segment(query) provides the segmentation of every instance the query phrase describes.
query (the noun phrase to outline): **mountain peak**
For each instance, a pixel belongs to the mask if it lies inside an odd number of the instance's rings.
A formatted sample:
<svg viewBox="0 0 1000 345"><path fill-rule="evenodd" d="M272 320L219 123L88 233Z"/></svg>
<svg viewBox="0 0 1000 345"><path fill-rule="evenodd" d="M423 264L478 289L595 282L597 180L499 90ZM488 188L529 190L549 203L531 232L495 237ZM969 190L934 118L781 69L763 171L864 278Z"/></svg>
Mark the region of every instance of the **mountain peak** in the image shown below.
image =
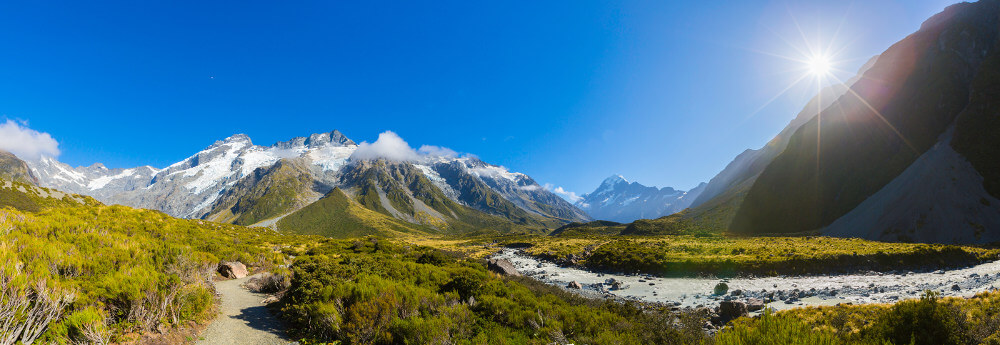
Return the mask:
<svg viewBox="0 0 1000 345"><path fill-rule="evenodd" d="M237 134L235 134L223 140L223 143L229 143L242 142L251 143L251 140L249 136L245 134L241 133Z"/></svg>
<svg viewBox="0 0 1000 345"><path fill-rule="evenodd" d="M612 186L620 182L629 183L629 181L622 176L624 175L617 174L609 177L605 179L602 183L602 185L607 185Z"/></svg>
<svg viewBox="0 0 1000 345"><path fill-rule="evenodd" d="M621 222L628 222L644 218L656 218L669 215L687 208L693 200L701 191L701 185L691 190L694 195L686 195L690 193L669 187L658 188L643 185L638 182L630 182L621 175L614 175L605 179L599 187L593 192L585 195L575 204L588 213L593 219L610 220Z"/></svg>
<svg viewBox="0 0 1000 345"><path fill-rule="evenodd" d="M310 148L326 146L346 146L355 145L357 144L337 130L334 130L328 133L319 133L313 134L307 137L296 137L287 141L275 143L273 147L284 149L289 149L297 147L306 147Z"/></svg>

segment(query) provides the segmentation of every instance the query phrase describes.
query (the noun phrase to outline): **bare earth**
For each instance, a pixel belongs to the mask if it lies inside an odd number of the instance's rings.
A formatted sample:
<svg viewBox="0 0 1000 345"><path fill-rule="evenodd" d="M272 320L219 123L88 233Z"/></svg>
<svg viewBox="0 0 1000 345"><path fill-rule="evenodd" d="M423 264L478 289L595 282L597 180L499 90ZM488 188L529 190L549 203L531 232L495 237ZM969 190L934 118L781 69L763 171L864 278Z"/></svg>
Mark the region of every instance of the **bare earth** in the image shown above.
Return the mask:
<svg viewBox="0 0 1000 345"><path fill-rule="evenodd" d="M214 345L218 344L249 345L296 344L287 339L282 322L268 311L262 302L267 295L252 293L240 285L251 277L246 278L216 282L216 288L221 297L220 313L210 326L205 330L197 344Z"/></svg>

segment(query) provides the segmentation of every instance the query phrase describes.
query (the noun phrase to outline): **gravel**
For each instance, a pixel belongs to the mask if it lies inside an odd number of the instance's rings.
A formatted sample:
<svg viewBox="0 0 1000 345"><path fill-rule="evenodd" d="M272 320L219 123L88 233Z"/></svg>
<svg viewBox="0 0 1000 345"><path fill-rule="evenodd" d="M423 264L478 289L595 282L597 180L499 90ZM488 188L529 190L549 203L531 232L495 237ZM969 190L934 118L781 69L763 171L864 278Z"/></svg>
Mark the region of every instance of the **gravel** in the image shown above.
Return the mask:
<svg viewBox="0 0 1000 345"><path fill-rule="evenodd" d="M205 330L196 344L258 345L287 344L298 344L287 339L282 321L270 313L262 302L268 295L252 293L240 285L254 276L249 276L244 278L217 282L216 289L221 298L220 313L210 326Z"/></svg>
<svg viewBox="0 0 1000 345"><path fill-rule="evenodd" d="M893 272L804 276L789 276L721 279L715 278L665 278L637 275L598 273L572 267L561 267L552 263L538 260L511 249L506 249L492 257L509 259L521 274L553 285L564 286L570 281L578 281L584 289L572 291L611 298L678 305L682 307L716 306L725 299L747 300L753 298L767 302L767 306L776 309L785 309L813 305L834 305L840 303L864 304L869 303L889 303L905 299L918 298L926 290L936 291L945 296L968 297L981 292L1000 289L1000 261L996 261L959 269L916 272L907 271ZM731 291L741 290L740 296L721 296L713 294L713 287L724 282ZM622 284L622 289L611 289L610 281ZM656 284L639 283L639 279Z"/></svg>

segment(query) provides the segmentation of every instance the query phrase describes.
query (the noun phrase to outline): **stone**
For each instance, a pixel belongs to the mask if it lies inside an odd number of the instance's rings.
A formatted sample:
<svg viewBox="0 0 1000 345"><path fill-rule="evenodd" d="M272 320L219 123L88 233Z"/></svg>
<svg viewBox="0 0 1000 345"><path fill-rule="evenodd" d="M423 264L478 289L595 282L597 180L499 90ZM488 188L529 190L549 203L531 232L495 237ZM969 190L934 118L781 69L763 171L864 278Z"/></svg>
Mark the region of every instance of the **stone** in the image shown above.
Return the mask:
<svg viewBox="0 0 1000 345"><path fill-rule="evenodd" d="M719 310L719 316L721 323L725 323L737 318L749 315L749 312L747 306L744 302L738 301L724 301L720 303Z"/></svg>
<svg viewBox="0 0 1000 345"><path fill-rule="evenodd" d="M509 276L520 276L520 274L509 260L505 259L490 259L488 261L487 268L490 270L502 275Z"/></svg>
<svg viewBox="0 0 1000 345"><path fill-rule="evenodd" d="M574 289L582 289L582 288L581 284L575 281L571 281L567 286L567 288Z"/></svg>
<svg viewBox="0 0 1000 345"><path fill-rule="evenodd" d="M720 282L715 286L713 291L715 295L722 295L726 294L729 288L727 284L723 282Z"/></svg>
<svg viewBox="0 0 1000 345"><path fill-rule="evenodd" d="M960 286L956 284L951 287L952 292L953 291L957 291L961 290Z"/></svg>
<svg viewBox="0 0 1000 345"><path fill-rule="evenodd" d="M738 289L736 289L729 293L733 296L738 296L742 295L742 290Z"/></svg>
<svg viewBox="0 0 1000 345"><path fill-rule="evenodd" d="M765 305L764 301L760 299L754 298L749 298L746 303L746 307L748 312L753 312L758 311L764 309Z"/></svg>
<svg viewBox="0 0 1000 345"><path fill-rule="evenodd" d="M246 266L242 263L238 261L229 262L225 261L221 262L217 269L218 273L227 278L234 279L238 279L246 277L249 273Z"/></svg>

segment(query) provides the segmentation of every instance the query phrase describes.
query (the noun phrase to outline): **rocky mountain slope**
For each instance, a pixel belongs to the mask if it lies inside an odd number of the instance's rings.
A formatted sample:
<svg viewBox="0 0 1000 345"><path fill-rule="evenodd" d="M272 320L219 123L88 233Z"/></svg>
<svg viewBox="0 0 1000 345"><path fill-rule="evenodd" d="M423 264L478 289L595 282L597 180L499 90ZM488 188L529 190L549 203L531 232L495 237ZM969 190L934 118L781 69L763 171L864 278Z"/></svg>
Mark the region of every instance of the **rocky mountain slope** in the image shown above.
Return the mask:
<svg viewBox="0 0 1000 345"><path fill-rule="evenodd" d="M620 222L629 222L639 219L656 218L671 215L687 208L702 192L707 184L703 183L689 191L676 190L670 187L657 188L645 186L636 182L630 182L620 175L616 175L605 179L595 191L584 195L575 205L589 214L592 218Z"/></svg>
<svg viewBox="0 0 1000 345"><path fill-rule="evenodd" d="M786 148L792 135L804 124L813 118L823 109L827 108L848 91L848 87L858 81L864 73L878 60L878 55L870 59L859 70L856 76L841 84L836 84L825 87L810 100L789 124L763 147L759 149L748 149L733 159L723 170L710 180L704 190L690 205L691 209L683 215L689 220L695 220L701 223L708 223L711 230L723 230L727 229L736 211L740 207L747 192L767 165Z"/></svg>
<svg viewBox="0 0 1000 345"><path fill-rule="evenodd" d="M998 121L997 86L1000 82L1000 19L1000 1L955 4L926 21L919 30L886 50L850 91L791 135L787 148L764 169L749 190L732 223L731 230L742 233L790 233L822 231L829 234L887 240L948 242L987 242L1000 240L1000 205L996 200L1000 178L996 156Z"/></svg>
<svg viewBox="0 0 1000 345"><path fill-rule="evenodd" d="M0 178L9 181L33 185L38 185L38 180L32 172L27 164L12 154L6 151L0 150Z"/></svg>
<svg viewBox="0 0 1000 345"><path fill-rule="evenodd" d="M74 168L48 157L29 163L32 173L37 176L40 185L92 196L103 202L159 210L178 217L207 219L244 225L278 226L280 219L322 199L337 190L367 209L422 229L452 230L507 223L534 228L557 227L568 222L590 220L585 213L540 186L528 176L472 158L426 154L400 161L352 157L360 146L337 131L292 139L269 146L254 145L246 135L235 135L216 143L184 160L160 170L149 166L126 169L109 169L100 164ZM469 218L489 218L488 222L473 222Z"/></svg>

